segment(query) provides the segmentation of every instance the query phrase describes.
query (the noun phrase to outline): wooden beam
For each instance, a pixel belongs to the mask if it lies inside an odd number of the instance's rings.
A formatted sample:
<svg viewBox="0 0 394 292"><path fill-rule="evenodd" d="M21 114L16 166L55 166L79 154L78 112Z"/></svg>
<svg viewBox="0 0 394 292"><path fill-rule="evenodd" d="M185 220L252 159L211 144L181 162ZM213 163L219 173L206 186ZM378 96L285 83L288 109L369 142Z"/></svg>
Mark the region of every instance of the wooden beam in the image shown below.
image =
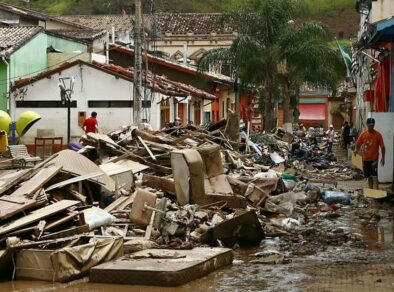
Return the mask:
<svg viewBox="0 0 394 292"><path fill-rule="evenodd" d="M156 160L156 157L155 156L145 142L140 136L137 136L138 139L146 150L150 156L153 160Z"/></svg>
<svg viewBox="0 0 394 292"><path fill-rule="evenodd" d="M29 180L27 181L19 188L13 193L12 192L11 196L17 196L22 197L26 196L29 197L31 196L37 191L41 188L52 178L61 171L62 167L51 166L51 167L41 169L40 171Z"/></svg>
<svg viewBox="0 0 394 292"><path fill-rule="evenodd" d="M42 220L42 219L53 215L66 210L66 209L81 203L78 201L67 200L63 200L42 208L9 224L4 225L0 227L0 235L2 235L13 231L38 221Z"/></svg>
<svg viewBox="0 0 394 292"><path fill-rule="evenodd" d="M66 215L66 216L59 219L51 222L45 226L45 231L50 230L63 224L70 221L77 216L78 216L78 212L71 212L70 214Z"/></svg>
<svg viewBox="0 0 394 292"><path fill-rule="evenodd" d="M147 186L156 189L165 191L170 194L175 195L175 185L174 181L167 178L160 177L146 174L143 174L142 183L143 186Z"/></svg>
<svg viewBox="0 0 394 292"><path fill-rule="evenodd" d="M87 233L90 231L89 226L90 225L86 224L85 225L74 227L68 229L42 236L41 237L42 240L55 239L67 237L79 234Z"/></svg>

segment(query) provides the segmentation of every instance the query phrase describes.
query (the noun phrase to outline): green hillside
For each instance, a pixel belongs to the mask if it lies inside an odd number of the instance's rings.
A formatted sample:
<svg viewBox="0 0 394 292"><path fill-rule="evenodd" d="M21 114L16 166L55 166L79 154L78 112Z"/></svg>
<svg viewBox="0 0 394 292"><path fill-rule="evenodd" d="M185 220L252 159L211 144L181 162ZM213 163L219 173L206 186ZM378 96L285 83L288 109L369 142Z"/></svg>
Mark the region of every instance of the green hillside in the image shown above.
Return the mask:
<svg viewBox="0 0 394 292"><path fill-rule="evenodd" d="M122 10L130 12L132 6L133 0L3 0L9 3L38 10L57 15L68 14L109 14L120 13ZM241 5L248 0L154 0L155 10L158 11L183 12L222 12L228 10L234 5ZM314 14L318 14L325 11L334 9L354 6L355 0L306 0L310 11ZM145 9L149 9L149 6L152 1L145 0Z"/></svg>

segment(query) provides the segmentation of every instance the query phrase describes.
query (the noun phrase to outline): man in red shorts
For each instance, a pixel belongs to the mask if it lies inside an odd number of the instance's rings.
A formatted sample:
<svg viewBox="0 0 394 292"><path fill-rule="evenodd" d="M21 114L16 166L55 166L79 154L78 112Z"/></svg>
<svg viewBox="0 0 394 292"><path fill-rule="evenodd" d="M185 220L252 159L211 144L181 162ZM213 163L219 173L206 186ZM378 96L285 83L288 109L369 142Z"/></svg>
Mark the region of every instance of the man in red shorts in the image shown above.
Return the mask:
<svg viewBox="0 0 394 292"><path fill-rule="evenodd" d="M368 129L360 134L355 147L354 154L356 155L361 147L362 153L363 167L364 175L368 180L368 184L370 189L378 189L378 170L379 148L381 149L381 158L380 162L383 167L385 163L385 147L383 139L382 134L374 129L375 124L375 120L372 118L367 118L367 125Z"/></svg>
<svg viewBox="0 0 394 292"><path fill-rule="evenodd" d="M85 120L83 126L84 127L82 127L86 134L89 133L97 133L98 131L98 127L97 114L96 112L92 112L91 115L91 117Z"/></svg>

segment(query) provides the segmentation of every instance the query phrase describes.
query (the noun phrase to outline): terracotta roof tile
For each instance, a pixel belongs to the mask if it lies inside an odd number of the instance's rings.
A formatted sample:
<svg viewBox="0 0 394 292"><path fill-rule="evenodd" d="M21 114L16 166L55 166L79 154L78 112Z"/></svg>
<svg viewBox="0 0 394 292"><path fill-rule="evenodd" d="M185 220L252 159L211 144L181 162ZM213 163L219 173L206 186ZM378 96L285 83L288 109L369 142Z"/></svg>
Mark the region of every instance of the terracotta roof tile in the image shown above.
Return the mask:
<svg viewBox="0 0 394 292"><path fill-rule="evenodd" d="M14 27L0 27L0 55L10 55L15 51L22 46L33 37L44 29L40 27L32 27L16 26Z"/></svg>
<svg viewBox="0 0 394 292"><path fill-rule="evenodd" d="M89 42L103 36L106 32L102 30L82 29L79 29L75 30L48 30L47 33L53 35L67 38L79 41L85 42Z"/></svg>
<svg viewBox="0 0 394 292"><path fill-rule="evenodd" d="M154 16L157 22L157 29L161 34L170 33L174 35L184 35L190 33L198 35L204 35L213 33L222 34L232 34L235 30L233 26L229 23L222 24L220 20L222 14L214 13L161 13ZM60 19L95 29L99 29L111 31L113 26L115 27L117 31L132 31L132 26L133 16L121 15L70 15L68 16L59 16ZM144 17L145 26L149 32L151 30L152 16L146 15Z"/></svg>
<svg viewBox="0 0 394 292"><path fill-rule="evenodd" d="M155 75L148 71L147 77L142 79L144 84L154 92L159 92L165 95L172 96L183 96L185 97L190 95L195 97L212 100L216 100L216 96L186 84L169 80L167 77ZM74 66L80 64L86 65L116 76L132 82L134 74L134 68L126 68L110 64L104 64L96 62L90 63L81 60L77 60L70 63L65 63L54 69L45 71L29 78L21 79L15 82L12 88L14 90L35 82Z"/></svg>
<svg viewBox="0 0 394 292"><path fill-rule="evenodd" d="M232 34L236 29L229 23L222 23L221 20L222 14L214 13L179 13L177 14L169 13L158 14L157 20L158 24L158 30L163 33L170 32L173 34L179 34L184 35L190 33L199 35L215 33L220 34Z"/></svg>
<svg viewBox="0 0 394 292"><path fill-rule="evenodd" d="M67 20L62 20L54 16L49 15L44 13L18 6L7 3L1 3L0 1L0 10L6 11L12 13L23 16L35 19L47 21L48 20L54 20L65 23L65 24L73 26L73 25L78 28L85 28L87 27L82 27L77 25L77 24L70 22L65 21Z"/></svg>
<svg viewBox="0 0 394 292"><path fill-rule="evenodd" d="M116 15L70 15L68 16L59 16L58 18L65 21L72 22L76 24L86 26L92 29L111 31L114 25L117 31L129 31L132 29L131 20L130 16Z"/></svg>

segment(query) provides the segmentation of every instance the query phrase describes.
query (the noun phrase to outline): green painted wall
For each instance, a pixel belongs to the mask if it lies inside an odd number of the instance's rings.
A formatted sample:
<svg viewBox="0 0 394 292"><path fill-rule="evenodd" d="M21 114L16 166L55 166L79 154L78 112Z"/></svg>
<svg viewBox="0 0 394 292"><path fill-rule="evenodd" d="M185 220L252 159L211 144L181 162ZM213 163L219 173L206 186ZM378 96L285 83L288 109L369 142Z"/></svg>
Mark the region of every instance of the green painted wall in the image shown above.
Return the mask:
<svg viewBox="0 0 394 292"><path fill-rule="evenodd" d="M47 39L47 47L51 46L57 50L58 50L62 52L69 53L77 51L86 52L87 50L87 45L69 40L62 38L49 35L48 34Z"/></svg>
<svg viewBox="0 0 394 292"><path fill-rule="evenodd" d="M0 110L6 110L7 106L5 95L7 91L7 71L6 66L2 60L0 58Z"/></svg>
<svg viewBox="0 0 394 292"><path fill-rule="evenodd" d="M39 73L47 68L47 55L46 51L47 45L47 37L44 33L40 33L11 55L10 59L11 73L11 79L13 83L16 80L25 78L30 75L34 75Z"/></svg>
<svg viewBox="0 0 394 292"><path fill-rule="evenodd" d="M11 82L32 76L42 72L48 68L47 48L52 46L64 52L71 52L78 51L87 52L87 46L83 44L52 36L47 35L44 33L40 33L11 55L8 61L10 65L10 78ZM7 69L5 64L0 60L0 110L7 111L7 100L4 96L7 91Z"/></svg>
<svg viewBox="0 0 394 292"><path fill-rule="evenodd" d="M47 35L43 33L39 33L29 41L10 56L9 65L10 63L10 78L11 82L38 74L47 68L47 54L46 50L47 46ZM6 111L6 101L5 104L0 103L1 108L0 109Z"/></svg>

